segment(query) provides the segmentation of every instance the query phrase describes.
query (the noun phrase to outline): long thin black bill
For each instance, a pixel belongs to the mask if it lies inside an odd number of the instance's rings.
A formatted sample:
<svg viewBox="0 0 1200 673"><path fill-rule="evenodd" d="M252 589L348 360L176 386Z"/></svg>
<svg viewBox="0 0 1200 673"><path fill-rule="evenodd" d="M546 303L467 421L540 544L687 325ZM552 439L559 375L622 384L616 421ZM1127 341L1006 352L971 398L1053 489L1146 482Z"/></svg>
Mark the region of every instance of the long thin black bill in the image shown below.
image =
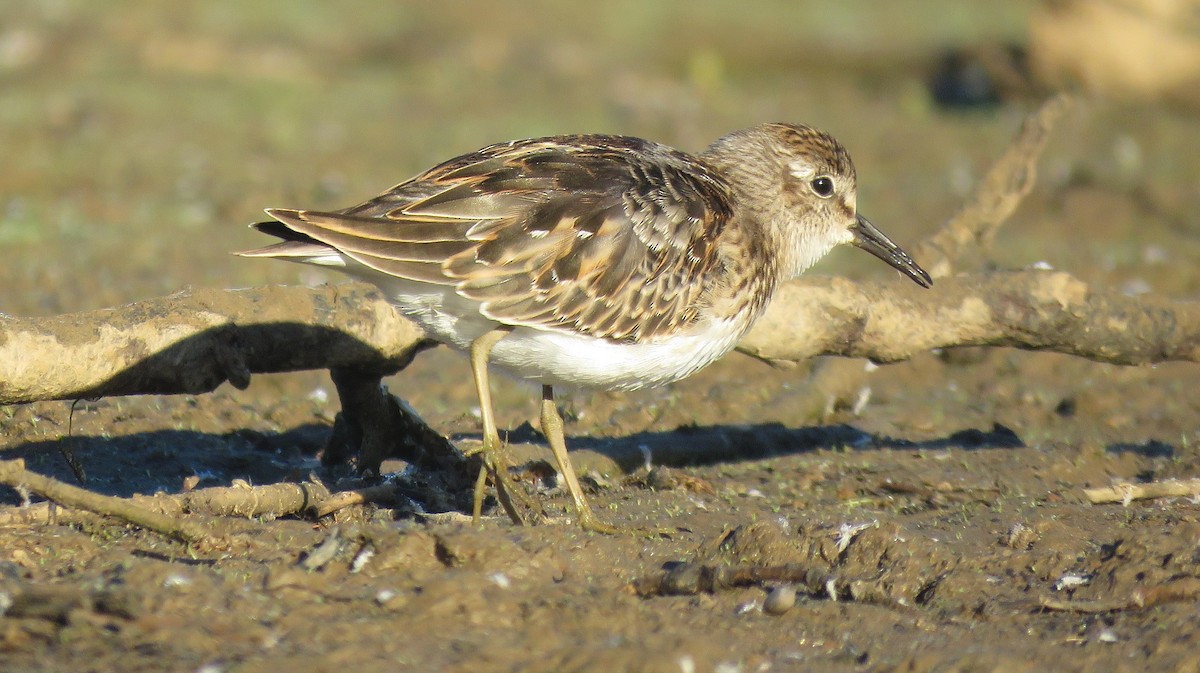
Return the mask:
<svg viewBox="0 0 1200 673"><path fill-rule="evenodd" d="M856 223L850 228L854 236L853 244L883 260L909 277L915 282L923 287L928 288L932 286L932 280L928 273L917 264L909 255L875 227L869 220L858 214Z"/></svg>

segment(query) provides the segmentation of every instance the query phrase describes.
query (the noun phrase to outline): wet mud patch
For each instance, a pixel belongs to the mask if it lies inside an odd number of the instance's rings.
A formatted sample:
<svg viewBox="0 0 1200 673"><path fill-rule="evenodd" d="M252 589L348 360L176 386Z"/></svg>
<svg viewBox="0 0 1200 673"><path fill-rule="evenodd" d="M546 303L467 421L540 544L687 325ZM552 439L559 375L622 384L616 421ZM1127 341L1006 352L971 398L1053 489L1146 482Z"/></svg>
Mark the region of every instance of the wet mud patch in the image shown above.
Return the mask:
<svg viewBox="0 0 1200 673"><path fill-rule="evenodd" d="M412 510L354 506L317 522L294 519L245 521L228 532L225 549L198 549L109 522L5 527L3 531L3 649L17 670L47 670L88 660L100 670L154 667L167 660L192 668L215 664L226 670L323 670L346 665L378 671L401 663L444 670L476 670L481 665L539 671L678 670L682 666L821 667L827 670L944 670L967 665L1026 666L1032 661L1063 670L1111 669L1114 651L1135 663L1149 649L1170 668L1186 665L1194 644L1200 507L1182 498L1099 506L1083 502L1082 486L1185 472L1196 457L1194 447L1159 438L1091 445L1062 432L1056 445L1029 443L1041 427L1036 413L1020 422L1026 438L994 423L927 436L885 428L899 410L884 402L880 418L805 429L778 424L698 427L581 441L579 458L638 455L630 472L597 472L588 482L597 511L630 532L615 536L584 534L568 523L566 495L530 477L523 480L561 521L522 529L494 515L477 528L460 515L414 515ZM313 452L331 425L309 402L277 408L272 417L299 423L291 429L242 417L232 392L186 400L125 400L123 425L101 415L81 422L129 429L132 437L88 438L87 465L106 452L144 460L140 471L125 465L112 476L120 493L176 483L184 463L204 453L224 478L285 479L289 469L321 470ZM720 586L648 590L648 583L689 565L743 578ZM194 435L138 432L176 404L200 418ZM645 442L693 445L693 461L643 470ZM11 447L69 478L69 470L51 447L36 440ZM1034 358L1018 358L1018 369L1028 384L1045 368ZM525 430L515 454L544 452L534 431ZM67 405L48 403L27 408L57 423ZM922 366L962 366L930 363L889 368L900 379L921 376ZM995 362L971 365L980 379L996 377ZM170 440L177 449L165 453L148 440ZM250 438L287 451L263 453ZM571 434L592 436L577 419ZM709 460L694 460L709 448L719 453ZM255 459L237 465L239 451Z"/></svg>

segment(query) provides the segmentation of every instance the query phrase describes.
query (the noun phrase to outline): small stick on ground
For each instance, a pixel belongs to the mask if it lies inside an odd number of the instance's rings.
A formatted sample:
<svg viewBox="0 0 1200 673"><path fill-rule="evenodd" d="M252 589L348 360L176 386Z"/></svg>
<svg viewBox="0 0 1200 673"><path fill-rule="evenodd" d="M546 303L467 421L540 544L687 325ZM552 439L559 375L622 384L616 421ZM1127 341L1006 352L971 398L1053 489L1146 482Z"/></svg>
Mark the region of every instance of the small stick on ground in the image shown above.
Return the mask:
<svg viewBox="0 0 1200 673"><path fill-rule="evenodd" d="M1039 606L1045 610L1089 614L1094 614L1144 609L1171 602L1193 602L1200 598L1200 578L1185 577L1174 580L1146 589L1135 589L1128 599L1099 601L1085 600L1066 600L1044 597L1039 601Z"/></svg>
<svg viewBox="0 0 1200 673"><path fill-rule="evenodd" d="M307 511L317 519L351 506L370 503L391 503L395 501L398 494L397 487L393 484L380 484L380 485L351 490L337 492L309 507Z"/></svg>
<svg viewBox="0 0 1200 673"><path fill-rule="evenodd" d="M1127 504L1133 500L1148 499L1164 497L1195 497L1200 496L1200 479L1190 479L1186 480L1171 480L1142 484L1124 483L1106 487L1093 488L1084 490L1084 496L1091 504L1098 504L1120 502Z"/></svg>
<svg viewBox="0 0 1200 673"><path fill-rule="evenodd" d="M186 514L226 517L233 516L246 518L265 517L275 518L304 512L329 497L329 491L320 483L283 483L255 486L247 484L199 489L185 493L173 494L135 495L127 499L113 498L166 517L177 519ZM79 523L96 515L94 509L52 512L50 502L40 502L25 507L0 509L0 525L60 523Z"/></svg>
<svg viewBox="0 0 1200 673"><path fill-rule="evenodd" d="M189 543L207 541L210 537L205 529L192 521L171 517L141 506L125 499L97 494L27 470L23 460L0 461L0 483L16 488L25 488L53 501L61 506L77 508L120 519L146 529Z"/></svg>
<svg viewBox="0 0 1200 673"><path fill-rule="evenodd" d="M849 583L814 566L801 563L791 563L770 566L756 565L720 566L697 563L681 563L668 570L638 579L633 583L633 590L642 597L677 595L695 595L701 593L713 593L739 587L778 583L791 585L811 596L833 600L848 599L855 602L879 605L911 612L911 606L876 592L858 593L849 588Z"/></svg>
<svg viewBox="0 0 1200 673"><path fill-rule="evenodd" d="M265 517L278 517L301 513L329 496L329 490L321 484L313 482L295 483L281 483L257 486L235 482L234 486L199 489L183 494L151 496L154 501L162 502L162 510L167 514L171 514L173 509L178 507L178 514L188 513L215 516L234 516L246 518Z"/></svg>
<svg viewBox="0 0 1200 673"><path fill-rule="evenodd" d="M736 587L760 584L766 582L785 582L798 585L813 594L826 593L829 581L826 574L810 566L802 564L790 564L775 566L744 565L740 566L718 566L694 563L681 563L668 570L636 580L634 587L638 594L644 597L664 595L693 595L701 593L711 593Z"/></svg>

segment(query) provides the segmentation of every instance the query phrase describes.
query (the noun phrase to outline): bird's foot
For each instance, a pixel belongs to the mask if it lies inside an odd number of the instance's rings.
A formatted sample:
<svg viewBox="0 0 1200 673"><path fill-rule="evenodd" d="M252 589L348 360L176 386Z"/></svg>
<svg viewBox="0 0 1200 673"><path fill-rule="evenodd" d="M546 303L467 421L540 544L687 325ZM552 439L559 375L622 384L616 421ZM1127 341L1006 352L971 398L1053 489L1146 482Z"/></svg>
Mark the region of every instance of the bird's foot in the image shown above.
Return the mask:
<svg viewBox="0 0 1200 673"><path fill-rule="evenodd" d="M596 517L589 508L579 512L577 516L577 521L580 527L586 531L610 535L621 533L632 532L603 521Z"/></svg>
<svg viewBox="0 0 1200 673"><path fill-rule="evenodd" d="M468 456L479 454L481 462L480 471L474 487L472 517L477 524L480 520L483 503L486 497L486 487L489 476L495 487L497 500L513 523L520 526L529 523L536 523L546 516L538 502L529 496L527 492L512 481L506 453L498 438L489 441L486 437L480 448L464 452Z"/></svg>

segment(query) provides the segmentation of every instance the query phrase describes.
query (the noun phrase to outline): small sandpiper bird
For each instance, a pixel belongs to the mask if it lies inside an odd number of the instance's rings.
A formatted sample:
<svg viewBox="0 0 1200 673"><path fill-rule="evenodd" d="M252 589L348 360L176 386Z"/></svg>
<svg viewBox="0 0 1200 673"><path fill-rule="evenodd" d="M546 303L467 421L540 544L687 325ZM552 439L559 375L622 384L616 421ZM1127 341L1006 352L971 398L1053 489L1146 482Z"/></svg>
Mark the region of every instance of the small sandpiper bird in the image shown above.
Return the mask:
<svg viewBox="0 0 1200 673"><path fill-rule="evenodd" d="M778 285L801 274L838 244L851 243L877 256L927 288L931 277L909 256L856 211L856 174L848 152L830 135L800 124L770 123L730 133L696 156L638 138L603 135L571 135L499 143L449 160L360 205L331 212L285 209L266 210L274 220L252 226L283 241L239 255L276 258L334 268L378 286L401 313L423 327L431 337L469 354L482 413L484 465L475 492L475 516L480 515L486 475L492 476L499 501L517 524L523 519L511 498L528 499L510 483L490 399L487 366L493 363L521 379L542 383L541 425L573 500L579 523L589 530L613 531L592 513L571 464L553 394L555 384L625 390L668 383L687 377L730 351L761 314Z"/></svg>

